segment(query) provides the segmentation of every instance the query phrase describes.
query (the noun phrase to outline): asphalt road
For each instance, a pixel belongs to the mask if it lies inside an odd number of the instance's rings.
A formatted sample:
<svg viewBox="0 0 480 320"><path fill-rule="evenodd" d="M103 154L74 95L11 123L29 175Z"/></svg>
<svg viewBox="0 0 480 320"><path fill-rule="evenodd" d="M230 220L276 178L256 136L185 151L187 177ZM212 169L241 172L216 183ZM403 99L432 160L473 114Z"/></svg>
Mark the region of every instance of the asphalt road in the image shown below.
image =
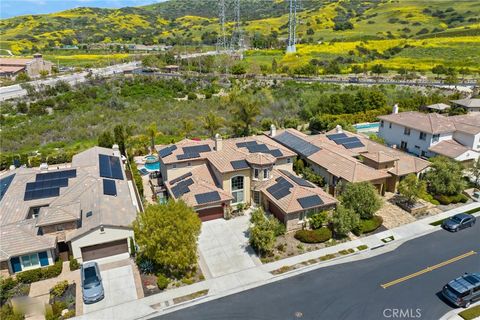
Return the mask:
<svg viewBox="0 0 480 320"><path fill-rule="evenodd" d="M480 222L473 227L454 233L441 230L405 243L394 251L364 260L322 268L226 297L197 305L158 317L157 319L194 319L198 320L235 319L263 320L326 319L330 320L339 319L365 320L372 319L438 319L453 308L441 299L438 295L444 284L465 272L480 271ZM406 276L428 267L433 266L464 254L472 250L477 253L394 285L384 289L381 285ZM401 309L404 316L399 318L400 313L394 309Z"/></svg>

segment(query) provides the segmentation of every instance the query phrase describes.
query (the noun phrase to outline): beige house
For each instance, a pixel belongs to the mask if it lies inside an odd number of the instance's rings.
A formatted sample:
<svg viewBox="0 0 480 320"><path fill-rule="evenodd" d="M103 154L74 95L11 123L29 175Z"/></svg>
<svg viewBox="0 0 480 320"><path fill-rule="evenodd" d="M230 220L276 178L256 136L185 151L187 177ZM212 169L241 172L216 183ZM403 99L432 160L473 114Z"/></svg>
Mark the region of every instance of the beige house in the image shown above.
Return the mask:
<svg viewBox="0 0 480 320"><path fill-rule="evenodd" d="M39 77L42 71L46 71L49 75L52 71L53 63L43 59L42 55L37 53L33 57L28 59L24 58L0 58L0 77L7 77L12 78L16 77L19 73L25 72L29 77L34 78Z"/></svg>
<svg viewBox="0 0 480 320"><path fill-rule="evenodd" d="M72 256L81 262L106 257L129 254L130 238L134 237L131 223L136 217L138 205L127 180L118 148L112 149L94 147L74 156L71 163L61 167L21 168L8 171L0 177L2 188L0 219L1 238L0 243L1 274L11 274L50 265L58 258L65 260Z"/></svg>
<svg viewBox="0 0 480 320"><path fill-rule="evenodd" d="M196 210L202 221L225 217L240 205L248 205L262 206L286 224L288 230L294 230L302 227L309 215L317 211L330 209L335 206L336 200L321 189L297 176L293 173L293 160L297 157L295 153L267 136L263 135L223 140L218 134L214 139L199 141L185 139L176 144L161 147L159 151L160 169L167 194L175 200L182 199Z"/></svg>

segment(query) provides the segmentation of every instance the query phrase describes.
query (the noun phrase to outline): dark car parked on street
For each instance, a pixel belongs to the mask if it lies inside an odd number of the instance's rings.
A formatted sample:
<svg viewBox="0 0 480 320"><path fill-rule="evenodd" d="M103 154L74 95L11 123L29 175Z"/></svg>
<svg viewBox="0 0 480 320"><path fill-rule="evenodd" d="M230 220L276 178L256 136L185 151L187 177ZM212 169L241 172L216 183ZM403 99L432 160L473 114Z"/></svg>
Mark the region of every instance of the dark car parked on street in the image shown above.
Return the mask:
<svg viewBox="0 0 480 320"><path fill-rule="evenodd" d="M477 218L472 215L464 213L460 213L453 216L449 218L444 220L442 223L442 228L445 228L444 229L452 232L456 232L460 230L468 227L472 227L475 223Z"/></svg>
<svg viewBox="0 0 480 320"><path fill-rule="evenodd" d="M92 261L82 264L81 269L81 282L83 298L84 303L87 304L94 303L103 299L104 297L104 288L102 283L102 279L100 273L99 267L97 263Z"/></svg>
<svg viewBox="0 0 480 320"><path fill-rule="evenodd" d="M465 273L464 275L453 280L443 287L442 293L445 298L456 306L468 308L472 303L480 299L480 273Z"/></svg>

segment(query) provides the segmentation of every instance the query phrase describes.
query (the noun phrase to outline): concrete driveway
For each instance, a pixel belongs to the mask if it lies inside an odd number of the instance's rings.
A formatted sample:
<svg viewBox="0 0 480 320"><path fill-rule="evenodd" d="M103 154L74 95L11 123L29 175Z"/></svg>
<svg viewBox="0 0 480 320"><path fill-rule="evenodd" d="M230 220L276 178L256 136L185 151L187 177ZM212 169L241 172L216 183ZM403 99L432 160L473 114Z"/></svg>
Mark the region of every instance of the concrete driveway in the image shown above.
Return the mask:
<svg viewBox="0 0 480 320"><path fill-rule="evenodd" d="M132 266L130 265L104 270L100 266L103 284L105 292L105 298L98 302L91 304L83 304L83 313L85 314L102 309L110 307L130 301L137 299L137 293Z"/></svg>
<svg viewBox="0 0 480 320"><path fill-rule="evenodd" d="M248 240L249 214L229 220L219 219L203 222L201 232L199 239L200 263L203 273L206 278L214 278L247 269L261 264L253 250L248 244Z"/></svg>

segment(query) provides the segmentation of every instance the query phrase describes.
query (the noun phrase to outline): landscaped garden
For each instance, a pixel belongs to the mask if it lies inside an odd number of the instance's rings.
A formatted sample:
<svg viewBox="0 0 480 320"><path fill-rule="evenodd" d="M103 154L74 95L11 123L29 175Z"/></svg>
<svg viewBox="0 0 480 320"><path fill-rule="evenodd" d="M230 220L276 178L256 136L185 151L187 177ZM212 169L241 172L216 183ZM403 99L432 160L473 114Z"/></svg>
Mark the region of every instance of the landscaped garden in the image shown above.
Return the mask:
<svg viewBox="0 0 480 320"><path fill-rule="evenodd" d="M45 316L46 320L59 320L64 319L71 318L75 316L76 299L76 283L70 284L66 280L58 282L50 291L49 305L46 306L46 314Z"/></svg>

